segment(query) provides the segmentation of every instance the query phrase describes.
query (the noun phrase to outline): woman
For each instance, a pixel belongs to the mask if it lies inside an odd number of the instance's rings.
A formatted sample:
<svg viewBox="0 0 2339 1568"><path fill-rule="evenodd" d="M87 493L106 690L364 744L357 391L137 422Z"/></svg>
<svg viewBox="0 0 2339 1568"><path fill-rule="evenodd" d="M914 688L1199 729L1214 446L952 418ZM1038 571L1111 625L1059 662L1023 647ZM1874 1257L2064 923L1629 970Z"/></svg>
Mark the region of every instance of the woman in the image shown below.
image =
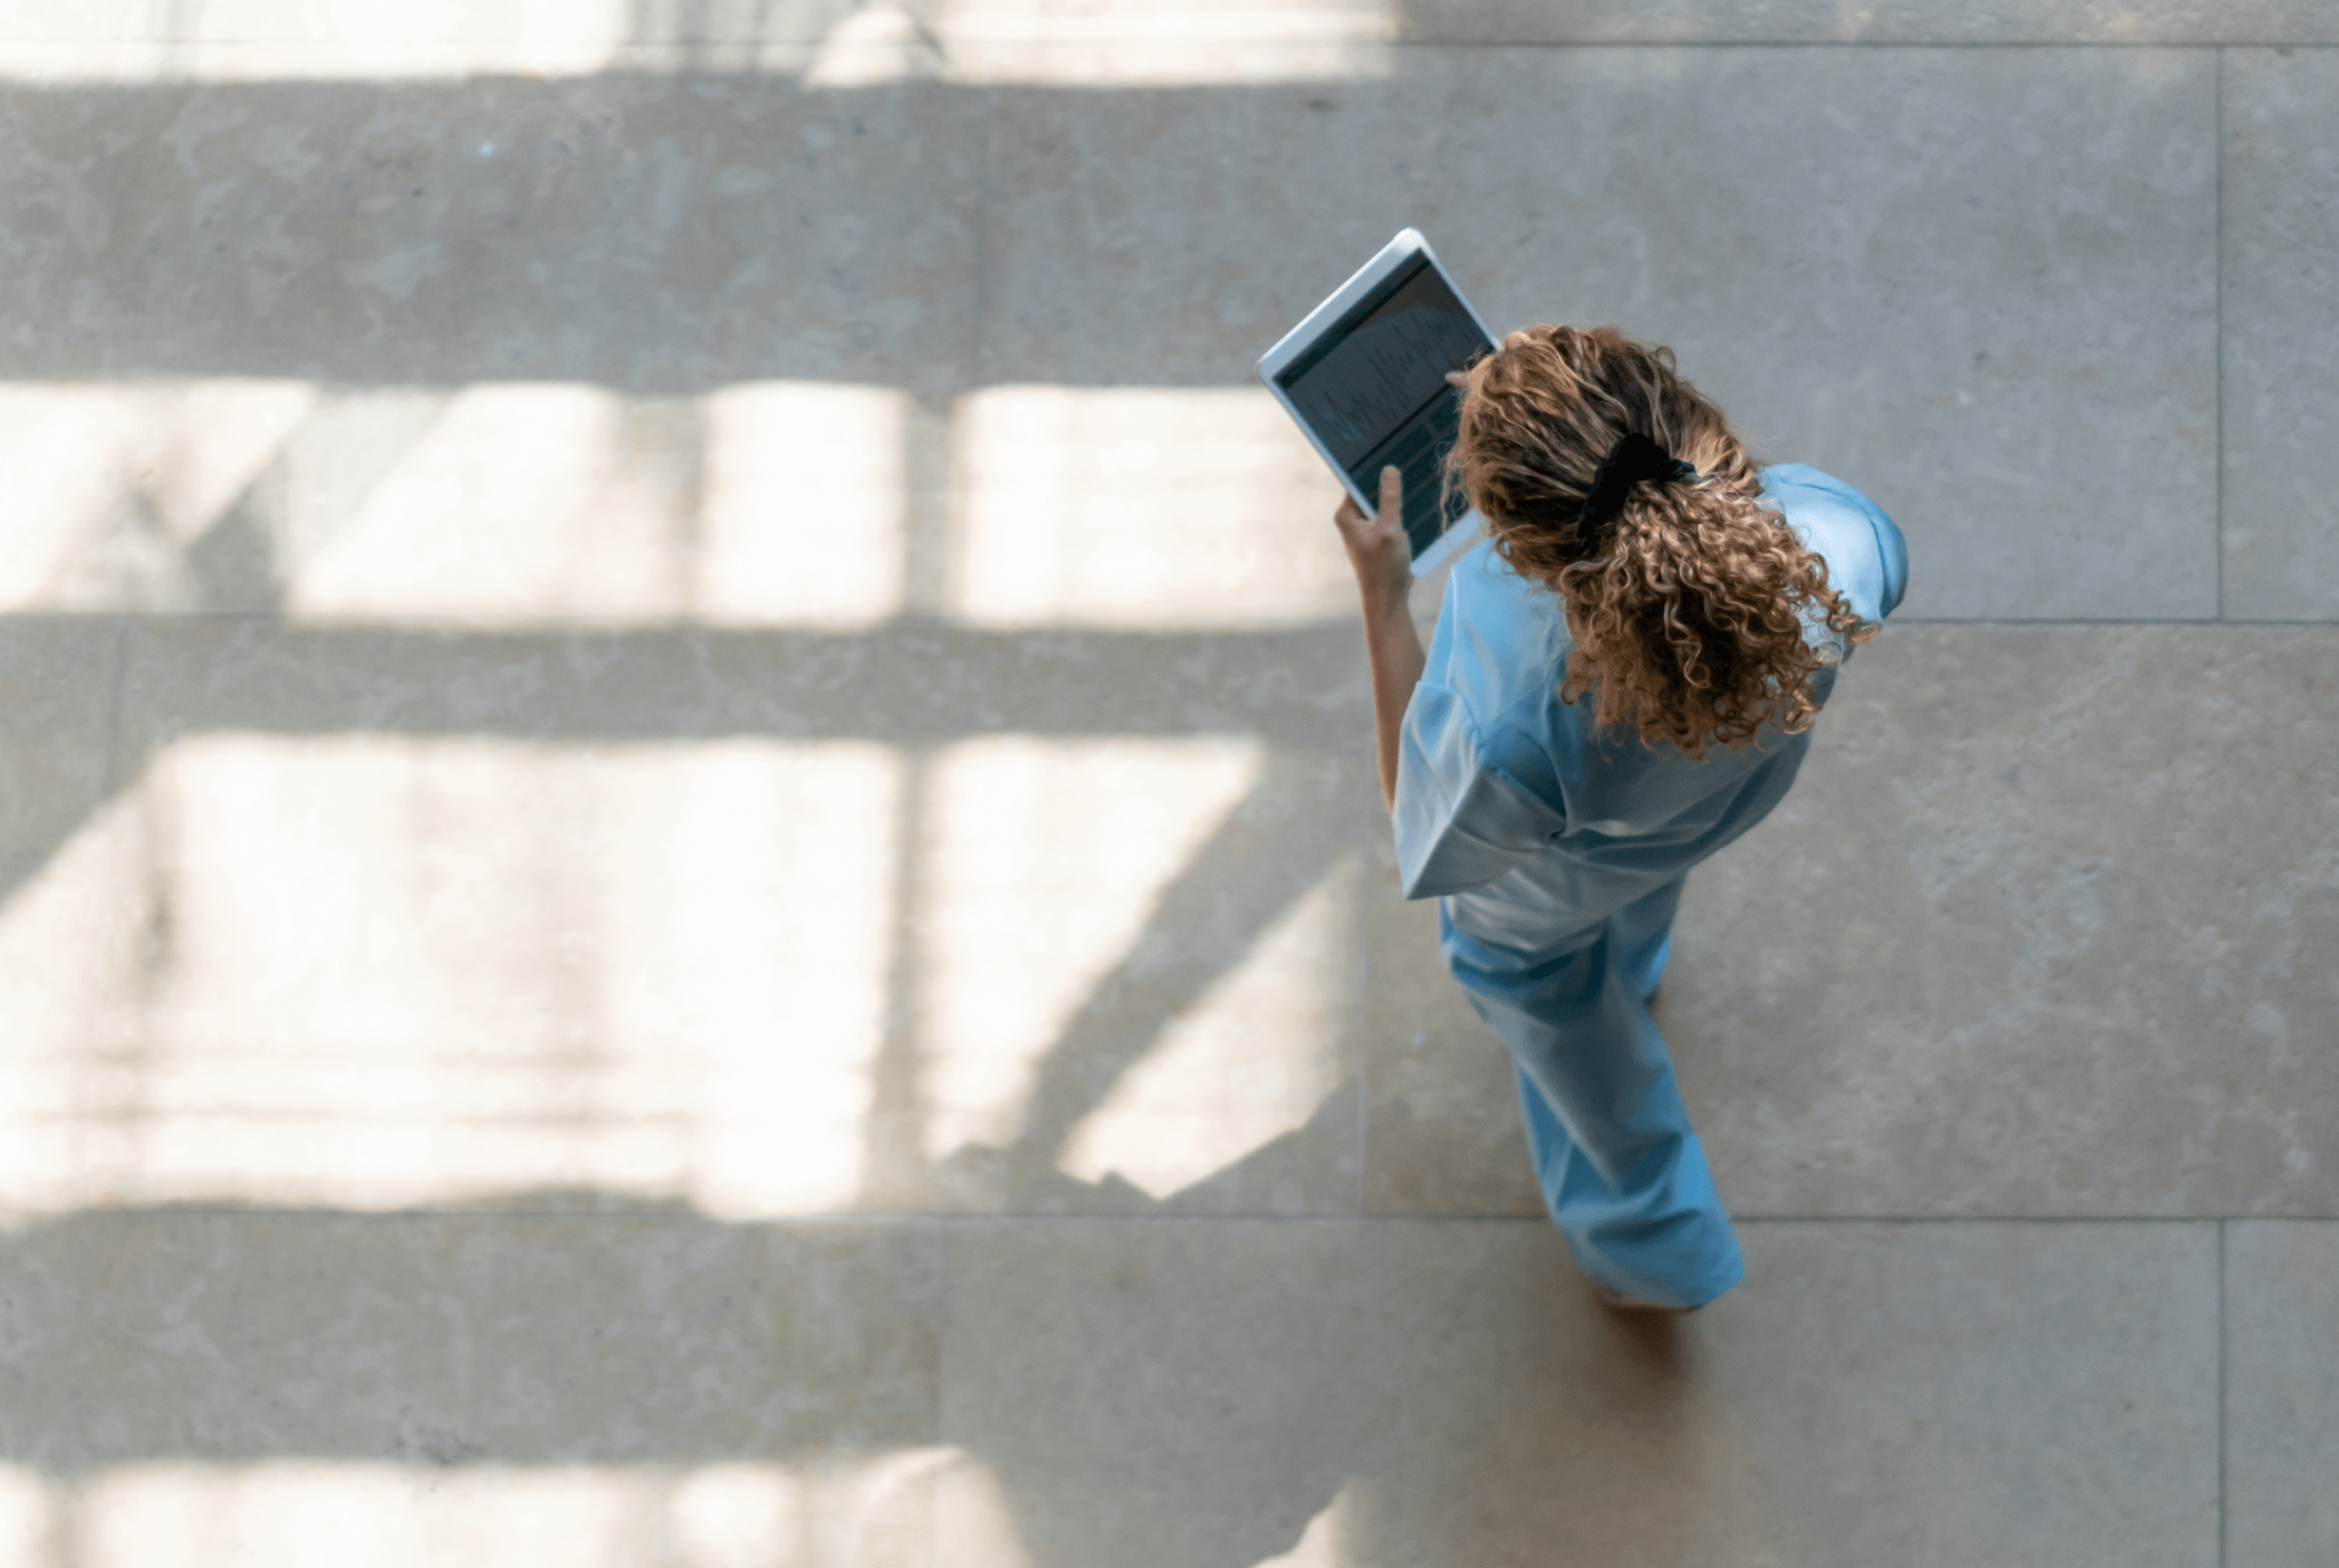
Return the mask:
<svg viewBox="0 0 2339 1568"><path fill-rule="evenodd" d="M1841 660L1900 602L1906 547L1892 520L1852 488L1799 464L1758 469L1715 407L1674 373L1673 356L1605 330L1535 327L1455 378L1464 390L1459 437L1446 472L1487 521L1490 537L1455 564L1426 663L1406 606L1410 577L1396 469L1382 473L1378 522L1347 502L1336 517L1363 596L1383 791L1391 807L1405 895L1439 898L1443 954L1475 1009L1514 1052L1534 1164L1552 1218L1606 1303L1623 1308L1691 1310L1728 1290L1743 1274L1738 1249L1649 1012L1687 870L1761 820L1790 788Z"/></svg>

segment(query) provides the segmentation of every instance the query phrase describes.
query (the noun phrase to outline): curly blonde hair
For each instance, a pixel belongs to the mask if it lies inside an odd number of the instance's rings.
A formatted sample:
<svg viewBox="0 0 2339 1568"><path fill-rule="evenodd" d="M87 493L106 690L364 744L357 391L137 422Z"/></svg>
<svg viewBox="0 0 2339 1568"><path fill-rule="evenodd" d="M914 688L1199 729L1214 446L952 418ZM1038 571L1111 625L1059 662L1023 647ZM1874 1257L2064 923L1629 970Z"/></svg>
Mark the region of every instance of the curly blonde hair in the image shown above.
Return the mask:
<svg viewBox="0 0 2339 1568"><path fill-rule="evenodd" d="M1597 725L1633 726L1647 745L1665 741L1701 760L1711 745L1742 749L1769 723L1790 734L1809 730L1819 711L1808 678L1838 657L1833 638L1815 647L1805 633L1817 623L1854 643L1875 634L1829 584L1825 561L1804 546L1761 496L1757 468L1719 410L1677 373L1671 350L1633 342L1615 330L1540 326L1516 332L1467 371L1458 436L1445 475L1486 518L1497 549L1518 574L1550 587L1564 606L1574 645L1559 694L1565 702L1594 692ZM1587 539L1579 531L1580 513L1597 470L1622 437L1642 434L1698 470L1696 478L1635 483L1619 510Z"/></svg>

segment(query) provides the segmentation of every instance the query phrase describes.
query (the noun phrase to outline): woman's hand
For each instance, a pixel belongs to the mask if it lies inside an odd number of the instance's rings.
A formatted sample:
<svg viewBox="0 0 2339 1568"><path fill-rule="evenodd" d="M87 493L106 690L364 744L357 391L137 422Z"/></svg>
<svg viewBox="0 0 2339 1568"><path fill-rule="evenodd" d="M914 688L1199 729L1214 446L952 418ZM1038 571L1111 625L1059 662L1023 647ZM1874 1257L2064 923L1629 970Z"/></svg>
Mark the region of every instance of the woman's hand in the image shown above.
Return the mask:
<svg viewBox="0 0 2339 1568"><path fill-rule="evenodd" d="M1344 500L1335 518L1357 580L1363 601L1363 623L1374 691L1377 761L1385 800L1393 810L1396 788L1403 719L1424 667L1424 655L1406 600L1412 581L1409 550L1402 525L1402 478L1398 469L1389 466L1381 471L1377 516L1368 519L1352 499Z"/></svg>
<svg viewBox="0 0 2339 1568"><path fill-rule="evenodd" d="M1368 518L1352 498L1344 498L1334 519L1354 570L1367 615L1404 605L1412 582L1407 542L1402 526L1402 477L1396 467L1384 467L1379 477L1379 501L1377 515Z"/></svg>

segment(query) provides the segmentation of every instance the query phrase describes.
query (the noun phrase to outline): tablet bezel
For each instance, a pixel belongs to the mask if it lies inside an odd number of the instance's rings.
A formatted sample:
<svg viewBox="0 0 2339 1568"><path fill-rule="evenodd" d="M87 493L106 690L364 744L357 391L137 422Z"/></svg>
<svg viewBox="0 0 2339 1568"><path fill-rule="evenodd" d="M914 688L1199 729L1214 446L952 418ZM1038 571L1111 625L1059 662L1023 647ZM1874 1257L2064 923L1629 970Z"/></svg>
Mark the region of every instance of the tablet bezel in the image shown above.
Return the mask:
<svg viewBox="0 0 2339 1568"><path fill-rule="evenodd" d="M1257 368L1263 382L1367 516L1377 516L1378 496L1357 486L1278 381L1278 374L1308 352L1379 286L1419 260L1426 260L1492 348L1499 341L1456 284L1422 233L1410 227L1404 229L1259 359ZM1472 508L1411 560L1416 575L1433 569L1462 544L1475 537L1484 519Z"/></svg>

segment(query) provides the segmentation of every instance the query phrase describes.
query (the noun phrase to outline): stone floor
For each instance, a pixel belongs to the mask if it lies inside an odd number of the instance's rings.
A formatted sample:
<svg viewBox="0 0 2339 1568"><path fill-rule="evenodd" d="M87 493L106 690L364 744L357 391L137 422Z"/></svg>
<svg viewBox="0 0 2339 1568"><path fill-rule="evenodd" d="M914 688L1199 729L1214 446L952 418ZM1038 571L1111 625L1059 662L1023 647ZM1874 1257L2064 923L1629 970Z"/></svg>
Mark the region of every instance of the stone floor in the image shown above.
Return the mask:
<svg viewBox="0 0 2339 1568"><path fill-rule="evenodd" d="M2325 472L2339 399L2339 10L2302 0L933 0L899 11L830 0L0 0L0 1568L543 1567L1227 1568L1451 1564L2276 1567L2339 1558L2339 521ZM1849 670L1794 796L1692 882L1660 1015L1748 1254L1747 1284L1683 1324L1603 1316L1536 1211L1502 1057L1438 970L1432 911L1396 899L1328 479L1252 380L1255 356L1397 226L1421 226L1492 321L1610 321L1668 344L1763 450L1852 480L1901 520L1915 564L1906 607Z"/></svg>

